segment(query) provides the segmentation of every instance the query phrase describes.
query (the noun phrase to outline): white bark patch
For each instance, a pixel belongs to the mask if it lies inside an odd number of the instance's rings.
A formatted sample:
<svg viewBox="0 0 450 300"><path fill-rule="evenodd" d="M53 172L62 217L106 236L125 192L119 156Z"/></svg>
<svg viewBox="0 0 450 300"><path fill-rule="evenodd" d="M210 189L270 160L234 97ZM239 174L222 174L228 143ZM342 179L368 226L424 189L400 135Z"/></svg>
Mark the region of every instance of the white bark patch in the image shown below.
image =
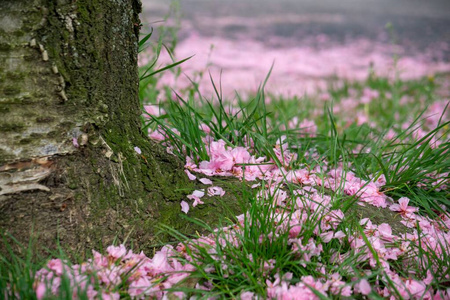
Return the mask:
<svg viewBox="0 0 450 300"><path fill-rule="evenodd" d="M9 17L11 16L6 15L2 15L2 18L0 18L0 28L7 32L13 32L21 29L22 25L22 21L20 19Z"/></svg>
<svg viewBox="0 0 450 300"><path fill-rule="evenodd" d="M50 175L52 171L51 167L52 163L45 158L40 158L25 162L21 162L9 164L0 167L0 195L12 194L24 191L35 190L49 191L51 190L47 187L38 183L38 182Z"/></svg>

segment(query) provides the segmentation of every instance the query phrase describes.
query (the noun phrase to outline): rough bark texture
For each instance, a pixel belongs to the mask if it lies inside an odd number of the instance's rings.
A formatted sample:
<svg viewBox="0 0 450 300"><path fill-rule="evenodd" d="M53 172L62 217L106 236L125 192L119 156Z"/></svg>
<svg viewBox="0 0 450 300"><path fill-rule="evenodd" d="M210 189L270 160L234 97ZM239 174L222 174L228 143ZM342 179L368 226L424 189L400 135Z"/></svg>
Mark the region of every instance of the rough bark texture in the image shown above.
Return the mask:
<svg viewBox="0 0 450 300"><path fill-rule="evenodd" d="M169 238L165 235L156 236L157 224L165 223L185 232L194 230L188 222L180 218L180 202L193 187L184 174L181 162L145 137L140 130L140 111L138 93L137 47L139 28L140 0L1 0L0 5L0 229L26 243L31 236L36 237L39 244L53 248L57 238L63 247L82 255L88 249L109 245L116 237L120 242L125 239L143 250ZM192 216L216 221L224 211L221 205L192 210ZM134 149L137 145L143 151L140 156Z"/></svg>

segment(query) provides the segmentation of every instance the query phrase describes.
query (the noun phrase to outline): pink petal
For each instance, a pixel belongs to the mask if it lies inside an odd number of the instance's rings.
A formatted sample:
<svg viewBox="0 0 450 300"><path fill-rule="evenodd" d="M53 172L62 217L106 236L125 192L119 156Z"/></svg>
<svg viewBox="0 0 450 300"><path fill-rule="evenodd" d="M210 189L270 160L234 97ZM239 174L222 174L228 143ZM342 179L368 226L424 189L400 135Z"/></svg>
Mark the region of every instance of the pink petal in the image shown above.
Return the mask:
<svg viewBox="0 0 450 300"><path fill-rule="evenodd" d="M294 225L289 231L289 237L292 238L297 237L300 232L302 228L301 225Z"/></svg>
<svg viewBox="0 0 450 300"><path fill-rule="evenodd" d="M383 223L378 226L378 230L383 237L392 238L392 230L390 225L386 223Z"/></svg>
<svg viewBox="0 0 450 300"><path fill-rule="evenodd" d="M433 276L431 272L429 271L431 270L427 270L427 276L423 281L426 285L430 285L434 277Z"/></svg>
<svg viewBox="0 0 450 300"><path fill-rule="evenodd" d="M187 170L185 170L185 172L190 180L195 180L196 178L196 176L191 173Z"/></svg>
<svg viewBox="0 0 450 300"><path fill-rule="evenodd" d="M327 231L329 232L325 232L321 234L320 235L320 236L324 243L326 243L330 242L333 237L334 233L331 231Z"/></svg>
<svg viewBox="0 0 450 300"><path fill-rule="evenodd" d="M399 199L398 202L399 203L401 208L405 208L408 207L408 204L410 200L408 199L410 198L404 197L403 197Z"/></svg>
<svg viewBox="0 0 450 300"><path fill-rule="evenodd" d="M77 138L74 137L72 140L73 144L74 147L78 148L79 146Z"/></svg>
<svg viewBox="0 0 450 300"><path fill-rule="evenodd" d="M37 284L36 292L36 296L38 300L43 299L45 295L46 291L46 287L45 283L41 282L39 282L38 286Z"/></svg>
<svg viewBox="0 0 450 300"><path fill-rule="evenodd" d="M158 131L156 130L151 132L150 131L149 136L150 138L157 141L161 141L165 140L165 136Z"/></svg>
<svg viewBox="0 0 450 300"><path fill-rule="evenodd" d="M151 104L153 105L144 105L144 108L146 112L150 115L156 116L160 116L161 113L164 113L164 110L160 109L159 106L160 105L155 105ZM148 117L147 115L146 117Z"/></svg>
<svg viewBox="0 0 450 300"><path fill-rule="evenodd" d="M399 204L394 204L392 205L388 208L392 211L401 211L401 208Z"/></svg>
<svg viewBox="0 0 450 300"><path fill-rule="evenodd" d="M188 213L189 209L189 204L187 202L183 201L181 203L181 211L185 213L186 214Z"/></svg>
<svg viewBox="0 0 450 300"><path fill-rule="evenodd" d="M199 204L203 204L205 203L201 201L200 198L196 197L197 196L192 196L194 201L193 206L194 207L195 207Z"/></svg>
<svg viewBox="0 0 450 300"><path fill-rule="evenodd" d="M196 190L191 194L194 196L200 198L204 196L205 194L204 190Z"/></svg>
<svg viewBox="0 0 450 300"><path fill-rule="evenodd" d="M340 239L346 236L346 234L340 230L341 231L339 231L334 234L334 238Z"/></svg>
<svg viewBox="0 0 450 300"><path fill-rule="evenodd" d="M366 295L370 294L371 290L371 287L369 283L366 279L362 279L359 283L359 289L361 293L361 294Z"/></svg>
<svg viewBox="0 0 450 300"><path fill-rule="evenodd" d="M124 258L127 253L127 251L124 245L122 244L118 246L114 246L112 245L106 248L109 256L116 259L123 258Z"/></svg>
<svg viewBox="0 0 450 300"><path fill-rule="evenodd" d="M209 185L214 183L209 179L207 178L202 178L198 180L200 181L200 182L206 185Z"/></svg>
<svg viewBox="0 0 450 300"><path fill-rule="evenodd" d="M245 291L247 292L243 292L240 296L240 299L243 300L250 300L254 299L254 294L253 292Z"/></svg>

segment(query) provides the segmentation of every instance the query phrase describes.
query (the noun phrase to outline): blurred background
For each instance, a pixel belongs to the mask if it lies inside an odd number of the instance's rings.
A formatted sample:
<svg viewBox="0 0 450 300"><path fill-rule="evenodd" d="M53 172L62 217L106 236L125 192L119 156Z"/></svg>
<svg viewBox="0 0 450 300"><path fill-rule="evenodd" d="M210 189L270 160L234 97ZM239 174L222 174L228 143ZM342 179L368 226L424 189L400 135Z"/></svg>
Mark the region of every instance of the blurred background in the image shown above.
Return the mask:
<svg viewBox="0 0 450 300"><path fill-rule="evenodd" d="M142 23L147 26L156 28L162 24L173 28L179 26L175 57L181 59L196 55L182 65L183 75L177 80L166 75L165 82L181 86L189 83L188 77L195 78L203 70L208 70L216 81L220 81L225 93L232 94L235 90L241 93L254 92L274 65L267 88L269 92L288 96L316 91L324 87L333 78L348 80L364 80L370 72L392 78L413 79L434 74L450 72L450 0L275 0L181 0L175 3L168 0L143 0ZM203 77L201 86L206 92L211 91L208 75ZM162 55L161 63L170 61L170 57ZM171 10L171 16L163 22Z"/></svg>

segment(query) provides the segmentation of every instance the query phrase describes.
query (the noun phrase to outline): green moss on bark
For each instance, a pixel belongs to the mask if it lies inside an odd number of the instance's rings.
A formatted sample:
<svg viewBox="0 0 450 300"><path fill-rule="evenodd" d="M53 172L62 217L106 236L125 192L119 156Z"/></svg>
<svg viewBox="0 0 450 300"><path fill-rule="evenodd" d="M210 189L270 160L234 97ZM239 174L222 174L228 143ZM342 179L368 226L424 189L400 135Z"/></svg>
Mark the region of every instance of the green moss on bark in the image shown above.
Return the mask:
<svg viewBox="0 0 450 300"><path fill-rule="evenodd" d="M100 246L106 246L116 239L120 242L126 240L145 251L171 238L168 234L157 235L161 223L189 234L201 229L180 218L181 211L180 202L197 187L186 178L181 161L150 140L141 132L140 111L138 92L137 47L138 41L140 2L124 0L111 1L91 0L66 1L34 0L30 3L24 0L17 0L14 5L21 5L27 14L21 15L24 26L21 30L30 34L25 43L6 43L23 51L24 76L12 76L11 80L20 84L11 93L21 93L7 98L9 113L23 115L28 112L27 123L14 122L4 123L4 128L18 133L22 127L26 132L32 125L39 129L21 137L16 146L29 150L20 159L25 161L42 154L33 150L40 149L40 142L48 140L64 147L49 156L52 173L38 183L48 188L49 192L35 190L5 196L0 199L0 226L24 243L33 235L38 235L39 244L55 248L58 237L64 249L80 255ZM190 215L211 222L217 221L228 209L216 199L207 198L204 206L191 209ZM236 199L230 193L224 200L237 209ZM12 157L0 149L0 165ZM76 138L81 147L75 148L71 138ZM43 60L43 49L48 53L48 60ZM133 147L139 147L143 154L137 154ZM26 45L32 38L36 46ZM58 68L57 75L52 71L53 65ZM38 164L30 163L32 168L39 168ZM63 90L67 99L61 96Z"/></svg>

